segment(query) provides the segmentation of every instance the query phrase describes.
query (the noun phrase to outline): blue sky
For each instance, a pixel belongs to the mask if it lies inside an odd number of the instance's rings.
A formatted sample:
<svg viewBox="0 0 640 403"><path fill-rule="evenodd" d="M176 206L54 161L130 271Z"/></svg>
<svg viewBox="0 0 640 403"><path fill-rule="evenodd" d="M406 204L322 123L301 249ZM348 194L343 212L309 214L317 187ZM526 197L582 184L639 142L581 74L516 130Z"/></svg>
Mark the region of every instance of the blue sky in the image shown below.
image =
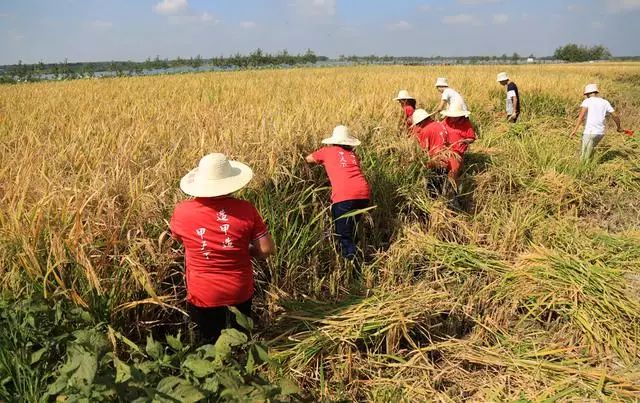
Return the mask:
<svg viewBox="0 0 640 403"><path fill-rule="evenodd" d="M0 0L0 64L62 61L141 60L158 55L163 58L228 55L236 52L247 53L259 47L270 52L286 49L295 54L308 48L327 56L376 54L430 56L487 55L518 52L523 55L550 55L557 46L570 42L606 45L616 55L640 55L640 0L393 0L70 0Z"/></svg>

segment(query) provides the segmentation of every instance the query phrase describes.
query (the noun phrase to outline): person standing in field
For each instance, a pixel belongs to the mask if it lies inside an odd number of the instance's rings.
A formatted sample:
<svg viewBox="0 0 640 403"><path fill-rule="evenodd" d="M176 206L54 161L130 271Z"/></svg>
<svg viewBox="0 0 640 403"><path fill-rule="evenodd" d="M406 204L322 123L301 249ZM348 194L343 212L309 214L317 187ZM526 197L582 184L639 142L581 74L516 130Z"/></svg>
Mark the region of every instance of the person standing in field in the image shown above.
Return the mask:
<svg viewBox="0 0 640 403"><path fill-rule="evenodd" d="M335 127L331 136L322 140L326 146L306 156L306 161L311 164L323 164L332 187L331 202L332 200L331 211L335 227L335 233L339 241L340 252L345 259L353 261L357 255L357 225L361 216L357 214L347 217L343 217L369 206L370 194L370 187L362 171L359 160L353 149L362 143L350 134L346 126L340 125Z"/></svg>
<svg viewBox="0 0 640 403"><path fill-rule="evenodd" d="M411 96L407 90L400 90L397 97L393 99L399 102L400 106L401 106L404 113L405 122L407 128L410 128L412 124L412 120L411 118L416 108L416 102L415 98Z"/></svg>
<svg viewBox="0 0 640 403"><path fill-rule="evenodd" d="M251 257L265 258L275 252L274 242L264 222L256 208L249 202L233 197L233 193L245 187L252 178L253 172L248 166L236 161L231 161L223 154L216 153L203 156L198 166L180 180L181 191L195 198L178 203L171 218L170 227L173 237L184 245L188 312L195 325L203 343L215 343L224 327L239 327L227 307L233 306L246 316L250 316L254 289L254 282Z"/></svg>
<svg viewBox="0 0 640 403"><path fill-rule="evenodd" d="M599 92L598 88L596 84L588 84L584 90L585 100L582 102L580 112L574 128L571 134L571 138L576 134L586 116L585 125L582 138L581 155L581 160L588 160L591 156L595 147L602 139L605 133L605 121L607 115L611 115L617 127L617 132L623 132L620 119L614 109L608 101L598 96Z"/></svg>
<svg viewBox="0 0 640 403"><path fill-rule="evenodd" d="M521 108L521 100L517 86L514 82L510 80L506 72L502 72L497 75L497 82L506 87L506 108L507 118L509 122L514 123L517 121L520 114Z"/></svg>
<svg viewBox="0 0 640 403"><path fill-rule="evenodd" d="M463 165L464 161L464 157L469 145L476 140L476 134L469 118L470 112L457 107L440 112L444 119L442 123L444 126L450 150L454 153L449 159L449 176L456 188Z"/></svg>
<svg viewBox="0 0 640 403"><path fill-rule="evenodd" d="M437 79L435 85L437 90L442 94L441 99L439 104L433 112L432 115L455 106L457 108L464 110L468 110L463 98L458 92L453 89L449 87L447 78L441 77Z"/></svg>

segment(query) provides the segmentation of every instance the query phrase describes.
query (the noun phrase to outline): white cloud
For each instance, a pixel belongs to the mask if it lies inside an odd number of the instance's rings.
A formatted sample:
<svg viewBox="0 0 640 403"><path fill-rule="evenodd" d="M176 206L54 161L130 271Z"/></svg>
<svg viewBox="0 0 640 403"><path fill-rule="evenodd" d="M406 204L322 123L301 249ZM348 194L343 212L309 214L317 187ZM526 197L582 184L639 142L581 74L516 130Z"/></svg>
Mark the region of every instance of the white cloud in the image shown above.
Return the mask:
<svg viewBox="0 0 640 403"><path fill-rule="evenodd" d="M293 0L289 4L294 7L297 13L304 16L309 17L328 17L336 15L336 0Z"/></svg>
<svg viewBox="0 0 640 403"><path fill-rule="evenodd" d="M253 29L257 27L257 26L256 22L252 21L241 21L239 24L242 29Z"/></svg>
<svg viewBox="0 0 640 403"><path fill-rule="evenodd" d="M475 16L468 14L458 14L456 15L444 16L441 21L445 24L468 24L479 25L479 20Z"/></svg>
<svg viewBox="0 0 640 403"><path fill-rule="evenodd" d="M504 24L508 22L509 20L509 16L506 14L494 14L492 17L492 21L494 25Z"/></svg>
<svg viewBox="0 0 640 403"><path fill-rule="evenodd" d="M390 31L408 31L412 29L413 27L410 23L404 20L402 20L397 22L387 25L387 29Z"/></svg>
<svg viewBox="0 0 640 403"><path fill-rule="evenodd" d="M162 0L153 7L153 9L156 13L166 15L172 15L179 14L187 10L188 10L188 4L187 0Z"/></svg>
<svg viewBox="0 0 640 403"><path fill-rule="evenodd" d="M604 0L605 5L608 11L612 13L617 13L627 11L632 11L640 9L640 0Z"/></svg>
<svg viewBox="0 0 640 403"><path fill-rule="evenodd" d="M111 29L113 27L113 23L109 21L97 20L93 20L95 21L92 21L87 24L89 28L102 31Z"/></svg>
<svg viewBox="0 0 640 403"><path fill-rule="evenodd" d="M168 17L169 24L175 25L194 24L198 23L205 24L216 24L220 22L215 16L207 12L203 12L199 13L192 13L181 15L172 15Z"/></svg>

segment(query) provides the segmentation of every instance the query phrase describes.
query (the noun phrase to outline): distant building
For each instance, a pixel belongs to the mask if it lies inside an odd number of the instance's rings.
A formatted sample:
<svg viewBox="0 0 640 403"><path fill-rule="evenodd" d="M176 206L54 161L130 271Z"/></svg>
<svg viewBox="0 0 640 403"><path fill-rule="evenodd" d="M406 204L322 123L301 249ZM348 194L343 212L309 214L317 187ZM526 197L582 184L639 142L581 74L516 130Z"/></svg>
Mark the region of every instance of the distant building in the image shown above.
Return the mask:
<svg viewBox="0 0 640 403"><path fill-rule="evenodd" d="M527 63L535 63L535 59L533 57L529 57L528 59L527 57Z"/></svg>

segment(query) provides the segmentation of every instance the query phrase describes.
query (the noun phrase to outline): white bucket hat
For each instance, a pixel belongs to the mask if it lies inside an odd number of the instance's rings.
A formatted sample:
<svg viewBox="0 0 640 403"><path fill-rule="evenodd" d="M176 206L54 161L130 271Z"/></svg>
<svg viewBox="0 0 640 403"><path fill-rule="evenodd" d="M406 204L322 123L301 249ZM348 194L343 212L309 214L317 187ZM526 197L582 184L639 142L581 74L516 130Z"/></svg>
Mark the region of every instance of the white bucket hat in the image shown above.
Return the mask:
<svg viewBox="0 0 640 403"><path fill-rule="evenodd" d="M331 137L323 139L322 142L324 144L341 145L352 146L357 146L361 144L361 141L354 137L350 135L349 131L347 127L343 125L340 125L335 127L331 136Z"/></svg>
<svg viewBox="0 0 640 403"><path fill-rule="evenodd" d="M433 113L428 113L426 110L422 109L416 109L412 115L412 126L415 126L433 115Z"/></svg>
<svg viewBox="0 0 640 403"><path fill-rule="evenodd" d="M438 77L435 84L436 87L448 87L448 83L447 78L443 77Z"/></svg>
<svg viewBox="0 0 640 403"><path fill-rule="evenodd" d="M401 100L414 100L415 98L411 96L407 90L400 90L397 97L393 99L396 101Z"/></svg>
<svg viewBox="0 0 640 403"><path fill-rule="evenodd" d="M252 170L245 164L235 161L229 161L224 154L218 153L214 153L204 156L199 162L198 167L192 170L180 180L180 187L183 192L189 195L197 197L211 197L227 195L237 191L244 187L249 183L253 176Z"/></svg>
<svg viewBox="0 0 640 403"><path fill-rule="evenodd" d="M441 115L445 117L468 117L471 113L467 110L463 109L461 105L456 103L449 106L451 107L441 112Z"/></svg>
<svg viewBox="0 0 640 403"><path fill-rule="evenodd" d="M592 93L597 93L599 92L597 84L589 84L585 86L584 93L586 95Z"/></svg>
<svg viewBox="0 0 640 403"><path fill-rule="evenodd" d="M509 78L506 72L501 72L497 74L497 82L505 81L509 79Z"/></svg>

